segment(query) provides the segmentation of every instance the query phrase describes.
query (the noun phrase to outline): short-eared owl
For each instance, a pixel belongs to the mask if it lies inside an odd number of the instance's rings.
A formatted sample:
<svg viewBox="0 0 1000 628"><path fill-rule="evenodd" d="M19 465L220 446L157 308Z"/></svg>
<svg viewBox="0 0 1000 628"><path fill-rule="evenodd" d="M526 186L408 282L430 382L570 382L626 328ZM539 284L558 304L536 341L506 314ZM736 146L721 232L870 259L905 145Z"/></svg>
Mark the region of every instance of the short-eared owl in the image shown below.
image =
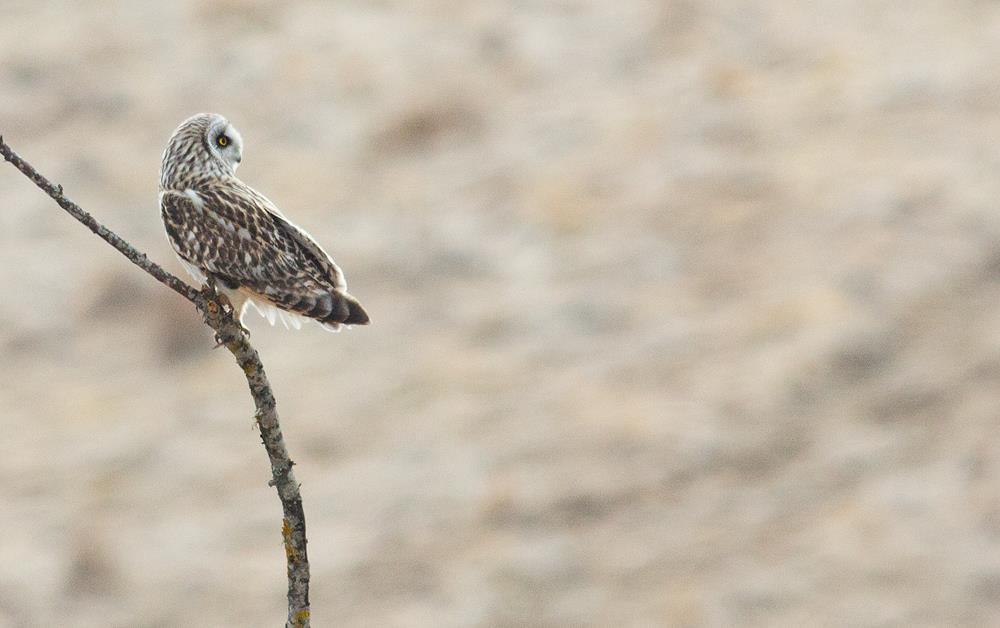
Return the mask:
<svg viewBox="0 0 1000 628"><path fill-rule="evenodd" d="M170 243L188 272L197 280L204 283L211 277L232 302L241 320L251 305L272 324L279 318L286 326L300 327L302 318L314 319L327 329L337 331L344 325L360 325L370 322L367 313L347 291L343 273L333 260L306 232L286 218L272 202L236 177L235 172L242 159L243 142L240 134L223 116L216 114L198 114L186 120L174 132L162 157L159 195L162 217Z"/></svg>

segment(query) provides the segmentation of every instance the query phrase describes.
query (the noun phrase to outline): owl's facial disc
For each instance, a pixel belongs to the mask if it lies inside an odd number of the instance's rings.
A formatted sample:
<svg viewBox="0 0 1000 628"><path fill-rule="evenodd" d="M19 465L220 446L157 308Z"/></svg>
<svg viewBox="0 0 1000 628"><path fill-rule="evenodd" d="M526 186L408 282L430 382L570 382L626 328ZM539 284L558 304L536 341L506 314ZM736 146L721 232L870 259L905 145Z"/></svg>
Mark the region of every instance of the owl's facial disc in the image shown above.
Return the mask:
<svg viewBox="0 0 1000 628"><path fill-rule="evenodd" d="M224 119L220 117L209 126L206 138L211 151L221 159L235 172L242 159L242 153L243 143L239 131Z"/></svg>

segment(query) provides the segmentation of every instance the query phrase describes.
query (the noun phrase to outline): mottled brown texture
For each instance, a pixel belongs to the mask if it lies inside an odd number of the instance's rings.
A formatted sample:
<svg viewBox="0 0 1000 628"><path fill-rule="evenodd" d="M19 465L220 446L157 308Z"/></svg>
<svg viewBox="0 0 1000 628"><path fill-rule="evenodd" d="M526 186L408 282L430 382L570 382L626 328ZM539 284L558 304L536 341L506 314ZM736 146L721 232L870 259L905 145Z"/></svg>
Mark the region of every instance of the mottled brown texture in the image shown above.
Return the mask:
<svg viewBox="0 0 1000 628"><path fill-rule="evenodd" d="M74 217L124 255L137 266L193 303L203 315L205 323L215 331L217 340L231 352L244 373L256 408L255 418L263 444L270 459L272 478L269 484L277 489L284 515L282 529L287 561L288 595L288 618L286 626L294 628L306 628L310 625L309 570L304 512L299 487L292 470L293 463L287 452L277 414L275 399L258 353L249 342L241 326L234 317L230 304L211 287L199 292L163 269L103 225L63 194L62 186L52 183L12 150L0 136L0 154Z"/></svg>
<svg viewBox="0 0 1000 628"><path fill-rule="evenodd" d="M239 182L204 178L187 182L205 203L205 209L198 209L187 194L175 191L165 192L161 198L161 215L170 241L180 257L232 288L242 287L261 299L274 303L283 309L327 323L363 324L368 322L368 316L354 298L342 292L344 284L339 268L324 261L322 251L312 251L296 228L265 209L267 201ZM240 228L246 228L252 237L242 239L235 229L228 229L218 220L206 217L206 212L212 212Z"/></svg>

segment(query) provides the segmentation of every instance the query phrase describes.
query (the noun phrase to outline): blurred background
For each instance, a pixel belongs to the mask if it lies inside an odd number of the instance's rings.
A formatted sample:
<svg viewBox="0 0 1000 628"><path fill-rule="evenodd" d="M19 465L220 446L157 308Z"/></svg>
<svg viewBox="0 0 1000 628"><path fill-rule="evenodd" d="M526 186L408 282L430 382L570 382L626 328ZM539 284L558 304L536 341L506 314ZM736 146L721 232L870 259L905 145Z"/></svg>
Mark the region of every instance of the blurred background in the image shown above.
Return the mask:
<svg viewBox="0 0 1000 628"><path fill-rule="evenodd" d="M1000 3L986 1L748 0L260 2L0 2L0 134L86 209L176 273L182 273L163 235L156 198L160 154L175 125L198 111L220 111L242 131L246 146L240 174L331 250L374 325L333 336L312 325L296 333L250 318L250 327L270 376L308 513L314 623L319 626L839 626L990 625L1000 621L1000 214L1000 37ZM278 505L242 375L186 302L153 281L70 218L14 169L0 163L0 626L275 626L284 621L285 580Z"/></svg>

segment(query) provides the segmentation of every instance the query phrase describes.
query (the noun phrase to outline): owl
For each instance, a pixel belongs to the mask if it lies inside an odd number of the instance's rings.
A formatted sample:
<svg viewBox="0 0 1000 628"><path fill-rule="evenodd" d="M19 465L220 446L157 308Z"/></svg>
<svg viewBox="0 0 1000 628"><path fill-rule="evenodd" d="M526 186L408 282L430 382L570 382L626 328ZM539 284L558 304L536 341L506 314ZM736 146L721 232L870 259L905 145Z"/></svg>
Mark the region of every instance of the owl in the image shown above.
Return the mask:
<svg viewBox="0 0 1000 628"><path fill-rule="evenodd" d="M159 189L161 214L170 244L193 279L204 284L211 280L231 301L242 325L246 312L252 307L272 324L278 319L287 327L300 328L303 321L314 320L327 330L338 331L344 326L368 324L369 316L355 298L348 293L344 275L330 256L307 232L289 220L271 201L236 177L236 171L242 160L243 142L239 131L221 115L204 113L188 118L174 131L162 156Z"/></svg>

